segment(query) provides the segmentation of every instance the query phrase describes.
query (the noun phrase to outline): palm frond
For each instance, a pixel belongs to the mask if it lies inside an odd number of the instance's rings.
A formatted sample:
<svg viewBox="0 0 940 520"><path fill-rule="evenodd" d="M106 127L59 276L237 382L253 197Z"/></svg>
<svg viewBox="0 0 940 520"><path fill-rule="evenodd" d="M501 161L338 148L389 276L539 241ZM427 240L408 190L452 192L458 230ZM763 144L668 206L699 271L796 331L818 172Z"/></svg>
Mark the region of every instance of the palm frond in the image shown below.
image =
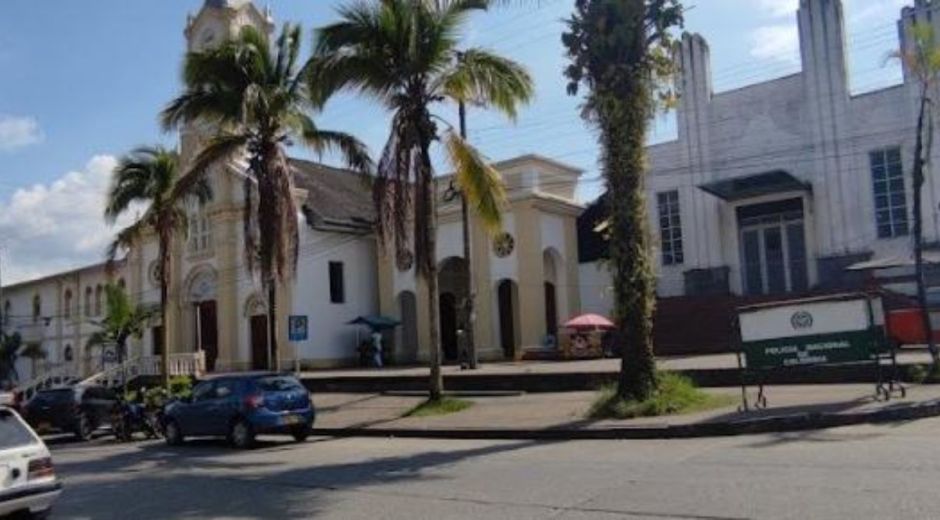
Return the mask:
<svg viewBox="0 0 940 520"><path fill-rule="evenodd" d="M234 157L249 142L249 136L242 134L220 133L210 139L197 155L182 177L186 182L186 188L190 189L201 176L210 168Z"/></svg>
<svg viewBox="0 0 940 520"><path fill-rule="evenodd" d="M298 114L296 120L298 127L297 132L305 145L321 155L327 151L335 150L341 153L347 166L355 171L366 174L371 174L374 169L374 164L370 156L366 145L353 136L343 132L324 130L317 128L312 120L304 114Z"/></svg>
<svg viewBox="0 0 940 520"><path fill-rule="evenodd" d="M106 260L109 271L115 261L120 251L130 249L138 241L150 224L149 218L142 218L119 231L108 247L106 253Z"/></svg>
<svg viewBox="0 0 940 520"><path fill-rule="evenodd" d="M498 109L511 119L515 119L519 106L529 103L534 94L534 82L524 67L516 62L481 49L469 49L459 53L454 67L443 76L441 87L447 96L455 100Z"/></svg>
<svg viewBox="0 0 940 520"><path fill-rule="evenodd" d="M470 207L483 223L485 228L492 233L498 232L502 224L502 216L506 203L506 191L502 176L482 156L479 151L464 140L455 131L448 131L445 137L445 144L449 161L454 169L454 177L455 183Z"/></svg>

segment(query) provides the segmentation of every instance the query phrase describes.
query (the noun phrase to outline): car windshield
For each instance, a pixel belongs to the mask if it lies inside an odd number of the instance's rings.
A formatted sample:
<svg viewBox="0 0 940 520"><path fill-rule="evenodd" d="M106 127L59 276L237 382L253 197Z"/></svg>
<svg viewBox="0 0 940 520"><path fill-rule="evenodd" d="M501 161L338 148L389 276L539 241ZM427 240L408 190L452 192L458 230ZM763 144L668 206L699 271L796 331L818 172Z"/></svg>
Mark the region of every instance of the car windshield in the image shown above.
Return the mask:
<svg viewBox="0 0 940 520"><path fill-rule="evenodd" d="M36 394L36 395L33 399L38 402L53 403L63 403L74 399L72 389L61 389L59 390L54 390L42 391Z"/></svg>
<svg viewBox="0 0 940 520"><path fill-rule="evenodd" d="M282 376L274 376L257 379L257 385L261 390L266 392L270 391L274 392L283 391L291 391L304 390L304 387L294 378Z"/></svg>
<svg viewBox="0 0 940 520"><path fill-rule="evenodd" d="M36 439L25 425L9 410L0 410L0 450L31 445L37 443Z"/></svg>

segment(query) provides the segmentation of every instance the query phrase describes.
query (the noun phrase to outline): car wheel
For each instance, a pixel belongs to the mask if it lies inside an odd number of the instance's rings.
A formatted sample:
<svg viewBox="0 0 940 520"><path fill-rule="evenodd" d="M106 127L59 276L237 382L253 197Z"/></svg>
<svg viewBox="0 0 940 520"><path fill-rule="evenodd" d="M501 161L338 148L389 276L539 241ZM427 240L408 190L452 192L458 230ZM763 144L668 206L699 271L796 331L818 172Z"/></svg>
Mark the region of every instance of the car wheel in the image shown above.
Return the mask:
<svg viewBox="0 0 940 520"><path fill-rule="evenodd" d="M239 419L232 424L229 434L229 442L235 447L241 449L247 449L253 447L255 440L255 433L250 423L243 419Z"/></svg>
<svg viewBox="0 0 940 520"><path fill-rule="evenodd" d="M303 442L307 440L311 433L311 428L309 425L307 425L296 427L290 432L296 442Z"/></svg>
<svg viewBox="0 0 940 520"><path fill-rule="evenodd" d="M84 414L80 414L78 418L74 433L78 441L85 441L89 439L92 433L93 429L90 419Z"/></svg>
<svg viewBox="0 0 940 520"><path fill-rule="evenodd" d="M178 423L174 420L168 420L165 425L165 440L168 445L173 446L178 446L184 443L184 436Z"/></svg>

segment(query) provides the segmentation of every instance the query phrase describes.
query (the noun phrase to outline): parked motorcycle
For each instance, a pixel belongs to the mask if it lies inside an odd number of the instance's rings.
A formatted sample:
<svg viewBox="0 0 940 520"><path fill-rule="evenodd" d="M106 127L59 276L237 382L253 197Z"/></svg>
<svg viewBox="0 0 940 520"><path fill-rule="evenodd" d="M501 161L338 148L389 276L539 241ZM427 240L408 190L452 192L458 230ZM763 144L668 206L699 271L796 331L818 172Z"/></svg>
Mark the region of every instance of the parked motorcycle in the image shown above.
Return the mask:
<svg viewBox="0 0 940 520"><path fill-rule="evenodd" d="M162 422L161 417L162 413L161 409L149 410L144 404L122 400L115 409L112 424L116 439L126 442L133 441L135 433L143 433L147 439L157 439L162 437Z"/></svg>

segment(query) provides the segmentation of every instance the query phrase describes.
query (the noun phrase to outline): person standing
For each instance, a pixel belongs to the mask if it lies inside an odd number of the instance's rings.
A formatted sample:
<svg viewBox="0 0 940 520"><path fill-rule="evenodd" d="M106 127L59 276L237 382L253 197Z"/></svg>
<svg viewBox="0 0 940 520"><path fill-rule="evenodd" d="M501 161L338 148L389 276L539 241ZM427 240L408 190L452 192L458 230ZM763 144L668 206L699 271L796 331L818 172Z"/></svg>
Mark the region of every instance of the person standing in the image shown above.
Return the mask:
<svg viewBox="0 0 940 520"><path fill-rule="evenodd" d="M373 352L374 360L374 364L376 368L380 368L383 366L382 355L382 334L378 330L374 330L372 334Z"/></svg>

